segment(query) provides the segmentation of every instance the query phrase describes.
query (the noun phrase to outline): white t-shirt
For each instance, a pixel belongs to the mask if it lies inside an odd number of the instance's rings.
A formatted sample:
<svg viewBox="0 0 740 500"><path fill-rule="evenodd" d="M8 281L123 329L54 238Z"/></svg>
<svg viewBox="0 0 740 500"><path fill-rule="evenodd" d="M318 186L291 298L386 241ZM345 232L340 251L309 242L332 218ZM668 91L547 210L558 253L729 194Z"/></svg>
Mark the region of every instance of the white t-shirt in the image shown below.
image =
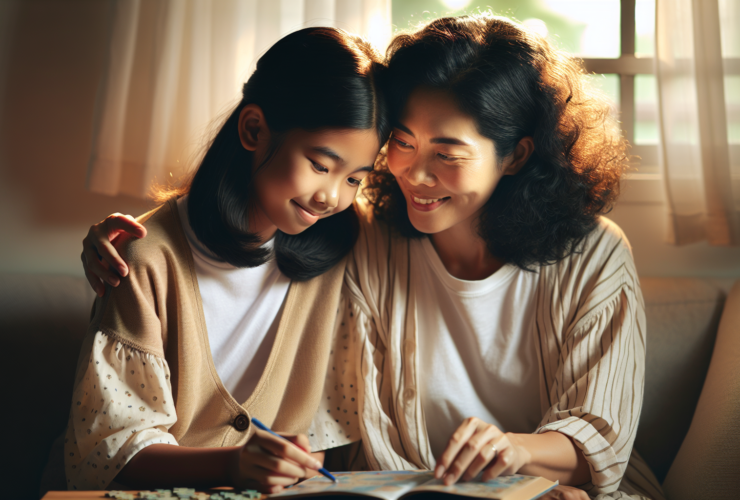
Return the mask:
<svg viewBox="0 0 740 500"><path fill-rule="evenodd" d="M487 278L479 281L461 280L449 275L429 238L410 241L411 276L417 281L417 310L425 312L418 315L419 373L422 406L432 451L437 458L444 450L450 437L465 418L473 416L495 425L505 432L532 433L542 418L539 396L539 378L535 340L532 335L534 318L534 300L538 279L537 273L523 271L512 265L506 265Z"/></svg>
<svg viewBox="0 0 740 500"><path fill-rule="evenodd" d="M194 258L195 268L202 301L211 352L216 370L224 386L238 402L245 403L256 386L264 370L275 339L283 305L290 285L290 279L280 272L274 259L254 268L238 268L215 258L211 252L198 240L190 226L187 211L187 196L178 199L177 204L184 230ZM272 247L273 241L266 242L265 247Z"/></svg>

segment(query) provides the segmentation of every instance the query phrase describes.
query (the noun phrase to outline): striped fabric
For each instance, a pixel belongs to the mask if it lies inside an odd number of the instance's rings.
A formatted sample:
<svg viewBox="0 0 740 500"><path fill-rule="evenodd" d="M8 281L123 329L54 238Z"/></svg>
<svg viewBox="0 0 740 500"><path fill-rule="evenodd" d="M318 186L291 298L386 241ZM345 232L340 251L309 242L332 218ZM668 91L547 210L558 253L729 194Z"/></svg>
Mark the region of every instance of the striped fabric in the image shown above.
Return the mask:
<svg viewBox="0 0 740 500"><path fill-rule="evenodd" d="M580 250L557 264L539 268L535 300L537 313L534 331L525 333L537 336L542 419L535 433L555 431L568 435L583 452L591 467L591 483L580 486L595 498L663 498L659 484L633 448L643 397L645 351L645 314L639 283L628 242L618 226L603 218ZM363 221L360 238L347 271L345 293L348 297L345 324L358 339L357 362L361 370L359 400L362 438L369 469L432 469L436 463L430 449L418 388L417 317L425 312L417 309L413 275L409 272L410 241L390 234L388 228L376 222Z"/></svg>

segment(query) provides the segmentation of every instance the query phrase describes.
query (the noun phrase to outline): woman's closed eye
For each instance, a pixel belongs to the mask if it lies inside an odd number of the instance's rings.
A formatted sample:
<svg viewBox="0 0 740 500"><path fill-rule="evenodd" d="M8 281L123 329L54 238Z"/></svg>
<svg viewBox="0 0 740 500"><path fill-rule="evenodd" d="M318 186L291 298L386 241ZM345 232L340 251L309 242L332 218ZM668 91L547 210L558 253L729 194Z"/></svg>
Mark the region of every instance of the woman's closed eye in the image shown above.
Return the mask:
<svg viewBox="0 0 740 500"><path fill-rule="evenodd" d="M397 137L393 135L392 140L396 142L398 146L399 146L402 148L413 148L413 146L403 141Z"/></svg>

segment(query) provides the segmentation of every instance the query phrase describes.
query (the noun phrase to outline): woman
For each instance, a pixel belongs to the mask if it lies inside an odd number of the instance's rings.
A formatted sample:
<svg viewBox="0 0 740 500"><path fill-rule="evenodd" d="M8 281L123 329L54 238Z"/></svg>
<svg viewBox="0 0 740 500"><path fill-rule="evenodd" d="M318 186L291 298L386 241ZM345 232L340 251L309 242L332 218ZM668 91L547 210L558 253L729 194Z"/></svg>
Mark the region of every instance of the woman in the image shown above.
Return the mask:
<svg viewBox="0 0 740 500"><path fill-rule="evenodd" d="M484 478L517 472L544 476L578 488L561 487L553 496L662 497L656 480L632 449L642 401L645 321L639 285L627 239L614 224L601 217L618 195L618 182L627 165L626 145L609 113L608 102L588 89L580 64L514 22L489 16L439 19L413 34L396 37L389 50L387 88L394 129L382 167L369 176L364 192L370 203L347 273L345 293L350 299L342 322L358 346L359 386L358 405L366 466L373 469L430 468L448 484L483 472ZM329 438L339 438L339 415L326 403L315 422Z"/></svg>

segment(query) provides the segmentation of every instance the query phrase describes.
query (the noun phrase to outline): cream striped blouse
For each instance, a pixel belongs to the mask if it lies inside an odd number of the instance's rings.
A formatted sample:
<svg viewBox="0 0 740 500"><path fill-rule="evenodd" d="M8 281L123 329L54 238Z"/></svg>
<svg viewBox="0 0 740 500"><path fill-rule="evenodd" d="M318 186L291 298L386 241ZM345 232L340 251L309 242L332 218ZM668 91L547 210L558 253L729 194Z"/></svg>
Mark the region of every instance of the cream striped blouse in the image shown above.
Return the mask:
<svg viewBox="0 0 740 500"><path fill-rule="evenodd" d="M582 486L593 498L663 498L659 484L633 447L642 404L645 354L645 321L643 300L629 245L621 230L612 222L603 218L578 252L556 264L538 268L538 285L535 290L536 320L531 334L537 338L542 419L535 433L554 431L565 433L582 449L591 469L591 482ZM359 373L358 407L363 445L369 468L386 470L432 468L436 463L430 449L418 386L417 317L424 312L417 309L410 267L410 240L390 235L388 228L376 222L364 222L345 280L345 313L342 324L350 337L356 339L352 346Z"/></svg>

